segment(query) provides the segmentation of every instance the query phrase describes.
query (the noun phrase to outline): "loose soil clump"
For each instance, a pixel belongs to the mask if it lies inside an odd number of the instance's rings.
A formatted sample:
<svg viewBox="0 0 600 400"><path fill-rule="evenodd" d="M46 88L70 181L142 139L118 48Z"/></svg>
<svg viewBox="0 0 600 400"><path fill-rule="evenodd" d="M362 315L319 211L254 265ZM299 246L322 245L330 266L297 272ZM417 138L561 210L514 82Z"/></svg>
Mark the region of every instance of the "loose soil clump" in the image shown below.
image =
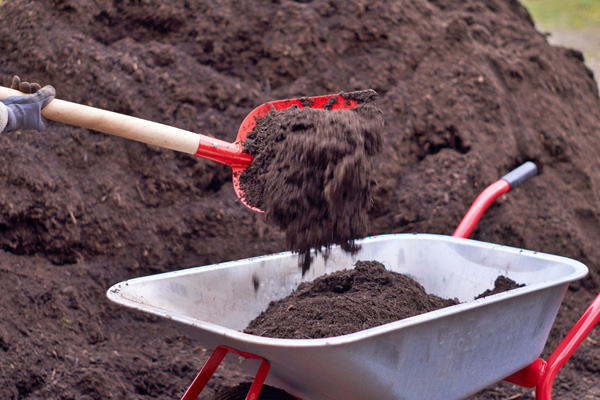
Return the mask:
<svg viewBox="0 0 600 400"><path fill-rule="evenodd" d="M244 143L244 151L254 156L252 163L240 176L240 186L245 191L247 203L264 211L268 222L273 223L285 232L287 246L303 255L303 268L307 268L310 263L310 250L338 244L346 251L356 251L354 240L367 236L368 212L376 179L373 174L374 156L381 151L383 124L382 112L372 104L367 103L350 110L330 111L326 109L292 107L270 112L258 120L257 124Z"/></svg>
<svg viewBox="0 0 600 400"><path fill-rule="evenodd" d="M457 299L444 299L426 292L422 285L408 276L387 270L384 265L376 261L358 261L354 269L340 271L320 277L312 282L304 282L290 295L282 299L271 303L268 308L251 322L244 332L264 337L299 339L313 339L344 335L458 304ZM503 276L496 278L494 288L483 293L476 298L481 298L523 286Z"/></svg>
<svg viewBox="0 0 600 400"><path fill-rule="evenodd" d="M512 280L504 276L499 276L495 281L493 289L487 290L475 298L478 299L484 298L486 297L524 286L526 286L522 284L518 284Z"/></svg>

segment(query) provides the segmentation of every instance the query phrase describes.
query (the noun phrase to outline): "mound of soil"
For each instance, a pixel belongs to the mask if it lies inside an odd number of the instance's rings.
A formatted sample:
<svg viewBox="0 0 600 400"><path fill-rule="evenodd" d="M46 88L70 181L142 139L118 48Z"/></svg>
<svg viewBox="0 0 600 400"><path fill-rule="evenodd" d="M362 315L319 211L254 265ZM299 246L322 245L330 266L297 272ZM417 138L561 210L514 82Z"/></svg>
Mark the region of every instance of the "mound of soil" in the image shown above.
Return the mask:
<svg viewBox="0 0 600 400"><path fill-rule="evenodd" d="M251 322L244 332L260 336L280 338L301 339L313 339L344 335L457 304L457 300L445 299L427 293L419 283L407 276L389 271L381 263L374 261L358 261L354 269L341 271L317 278L315 281L302 283L292 294L269 305L266 311Z"/></svg>
<svg viewBox="0 0 600 400"><path fill-rule="evenodd" d="M338 244L345 250L352 252L357 250L353 240L366 237L368 220L367 211L372 201L372 192L376 182L373 174L374 156L381 151L383 124L382 112L371 104L362 104L353 109L329 111L325 109L293 107L269 112L258 120L257 124L244 143L244 151L253 155L253 162L240 176L240 187L245 191L247 203L265 211L266 220L284 231L287 247L302 254L304 270L310 266L310 250Z"/></svg>
<svg viewBox="0 0 600 400"><path fill-rule="evenodd" d="M345 335L454 305L460 303L455 299L444 299L432 294L428 294L418 282L408 276L387 270L384 265L376 261L358 261L354 269L340 271L320 277L312 282L304 282L290 295L282 299L271 303L268 308L251 322L243 332L266 337L300 339L313 339ZM479 295L477 299L504 292L522 286L503 276L499 276L495 281L494 288Z"/></svg>
<svg viewBox="0 0 600 400"><path fill-rule="evenodd" d="M495 203L474 230L472 238L575 258L590 266L590 276L570 287L543 354L546 358L599 291L600 183L600 102L596 85L579 52L549 45L544 35L537 32L526 10L515 0L399 0L395 2L258 0L239 1L177 0L161 3L133 0L3 0L0 5L0 80L7 87L14 73L26 80L55 86L59 98L137 116L233 142L241 122L252 109L266 101L374 88L385 121L381 160L375 171L376 182L367 235L395 232L451 233L481 189L527 159L537 163L542 173ZM55 123L43 133L17 132L0 136L0 301L6 311L0 314L0 399L180 398L207 357L202 347L166 323L110 304L104 294L110 285L133 277L288 250L283 233L237 201L228 167L182 154ZM558 400L599 397L600 332L596 329L558 374L553 397ZM532 398L532 391L501 382L472 399ZM230 366L220 369L203 396L247 378Z"/></svg>

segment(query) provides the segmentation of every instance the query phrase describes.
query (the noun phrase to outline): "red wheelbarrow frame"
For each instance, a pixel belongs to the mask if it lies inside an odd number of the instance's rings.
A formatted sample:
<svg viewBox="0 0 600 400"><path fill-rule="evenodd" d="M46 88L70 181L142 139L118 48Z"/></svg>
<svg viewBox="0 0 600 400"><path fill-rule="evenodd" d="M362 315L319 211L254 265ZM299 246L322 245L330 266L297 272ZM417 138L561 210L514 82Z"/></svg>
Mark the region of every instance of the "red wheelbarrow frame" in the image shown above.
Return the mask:
<svg viewBox="0 0 600 400"><path fill-rule="evenodd" d="M504 379L505 380L529 388L536 388L536 400L551 400L552 386L557 373L600 320L600 295L598 295L586 310L574 326L551 354L546 361L539 358L530 365ZM459 225L453 235L454 237L467 238L474 228L483 213L494 200L537 173L537 169L533 163L528 162L503 177L485 189L476 199Z"/></svg>
<svg viewBox="0 0 600 400"><path fill-rule="evenodd" d="M546 360L539 358L530 365L504 379L505 380L529 388L536 388L536 400L551 400L552 386L557 373L600 320L600 295L598 295L562 341ZM516 187L531 177L537 174L537 166L531 162L526 162L486 188L475 200L456 229L452 236L459 238L468 238L486 210L498 197ZM196 400L198 396L214 373L226 355L231 352L247 358L260 360L261 364L245 400L256 400L267 376L270 366L269 362L260 356L240 351L230 347L218 346L214 351L186 392L181 400Z"/></svg>

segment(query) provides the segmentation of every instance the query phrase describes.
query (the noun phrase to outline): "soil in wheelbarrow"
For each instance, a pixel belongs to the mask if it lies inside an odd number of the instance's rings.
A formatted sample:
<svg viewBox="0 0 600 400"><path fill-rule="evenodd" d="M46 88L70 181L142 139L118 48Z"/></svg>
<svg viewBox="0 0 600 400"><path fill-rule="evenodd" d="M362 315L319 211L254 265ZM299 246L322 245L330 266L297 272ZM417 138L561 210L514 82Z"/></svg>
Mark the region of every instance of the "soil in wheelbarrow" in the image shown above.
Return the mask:
<svg viewBox="0 0 600 400"><path fill-rule="evenodd" d="M253 162L240 176L240 186L244 189L247 203L265 211L266 221L279 227L285 234L287 247L300 253L303 270L309 269L311 259L310 251L338 244L346 251L353 252L357 249L354 240L366 236L368 228L368 209L372 202L372 193L375 186L374 167L374 158L381 150L384 123L381 110L368 102L350 110L335 110L291 107L287 109L269 112L260 119L244 144L244 151L253 155Z"/></svg>
<svg viewBox="0 0 600 400"><path fill-rule="evenodd" d="M255 106L276 99L375 89L385 122L380 160L373 173L377 181L368 213L367 235L398 232L451 234L475 197L486 186L527 159L537 162L542 174L494 202L472 234L473 239L572 257L591 267L590 277L570 286L543 355L547 357L599 290L600 254L600 120L598 90L580 52L549 45L543 33L537 32L527 11L515 0L425 0L369 1L174 0L169 2L97 0L3 0L0 4L0 81L7 86L15 72L28 80L55 85L59 98L120 112L233 141L242 120ZM204 347L167 323L110 304L104 293L111 285L129 278L289 250L283 231L237 202L228 167L182 154L58 124L50 124L43 134L21 131L0 136L0 399L179 399L207 357ZM600 399L600 334L596 328L558 374L553 396L557 400ZM533 399L531 390L499 383L472 399ZM231 366L219 369L204 395L249 378Z"/></svg>
<svg viewBox="0 0 600 400"><path fill-rule="evenodd" d="M458 300L441 298L432 294L428 294L418 282L408 276L387 270L384 265L376 261L358 261L354 269L340 271L317 278L315 281L302 283L292 294L280 300L271 303L267 309L251 322L244 332L260 336L279 338L300 339L316 339L343 335L397 321L417 315L458 304ZM481 298L513 289L522 286L508 278L501 276L495 281L495 287L476 297Z"/></svg>

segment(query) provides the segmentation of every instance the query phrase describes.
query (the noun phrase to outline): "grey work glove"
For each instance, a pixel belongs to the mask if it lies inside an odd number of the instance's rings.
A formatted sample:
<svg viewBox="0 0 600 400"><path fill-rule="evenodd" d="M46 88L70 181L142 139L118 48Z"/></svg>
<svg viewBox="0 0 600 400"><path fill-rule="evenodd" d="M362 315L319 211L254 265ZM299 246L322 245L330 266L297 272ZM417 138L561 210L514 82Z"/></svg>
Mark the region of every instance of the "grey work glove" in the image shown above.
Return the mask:
<svg viewBox="0 0 600 400"><path fill-rule="evenodd" d="M35 93L41 89L41 87L38 83L22 82L19 76L15 75L13 79L11 86L11 90L12 89L18 90L26 94L30 94Z"/></svg>
<svg viewBox="0 0 600 400"><path fill-rule="evenodd" d="M7 121L6 126L2 132L9 132L17 130L34 130L41 131L45 129L46 125L46 121L41 114L41 109L54 99L55 95L55 89L49 85L42 88L35 93L30 95L14 96L0 100L5 106L7 113Z"/></svg>

